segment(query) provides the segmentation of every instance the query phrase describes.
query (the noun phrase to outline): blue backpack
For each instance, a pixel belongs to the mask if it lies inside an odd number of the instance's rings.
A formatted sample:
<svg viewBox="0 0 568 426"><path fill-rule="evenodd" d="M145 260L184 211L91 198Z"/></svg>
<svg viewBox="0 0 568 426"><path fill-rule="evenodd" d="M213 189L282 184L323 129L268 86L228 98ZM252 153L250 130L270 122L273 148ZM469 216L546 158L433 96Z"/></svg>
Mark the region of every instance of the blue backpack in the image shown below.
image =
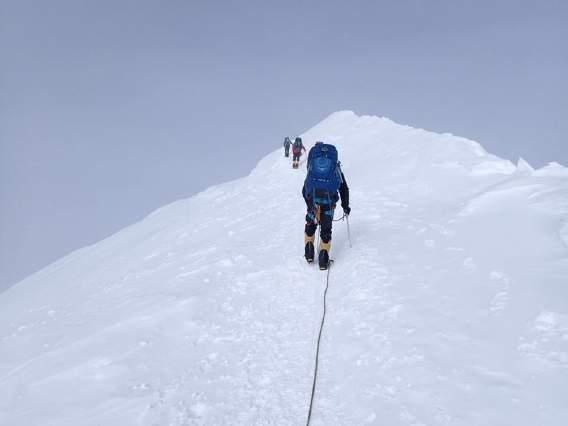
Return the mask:
<svg viewBox="0 0 568 426"><path fill-rule="evenodd" d="M342 182L340 164L338 161L338 154L335 146L318 142L309 152L307 167L308 168L305 182L306 192L309 197L313 198L315 203L332 203L332 201L337 199L337 192Z"/></svg>

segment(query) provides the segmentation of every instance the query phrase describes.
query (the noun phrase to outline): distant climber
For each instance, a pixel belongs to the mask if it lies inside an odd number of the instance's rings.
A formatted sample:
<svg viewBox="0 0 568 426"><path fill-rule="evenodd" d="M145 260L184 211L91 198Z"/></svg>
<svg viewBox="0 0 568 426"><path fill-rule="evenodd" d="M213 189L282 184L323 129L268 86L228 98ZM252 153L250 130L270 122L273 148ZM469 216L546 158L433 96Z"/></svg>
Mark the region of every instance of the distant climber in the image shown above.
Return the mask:
<svg viewBox="0 0 568 426"><path fill-rule="evenodd" d="M318 142L309 150L307 165L307 175L302 190L302 195L306 203L307 209L304 240L305 244L305 257L308 263L312 263L314 259L314 247L315 233L319 223L320 229L320 244L318 256L319 269L324 270L329 267L329 257L331 246L332 228L335 206L341 197L341 206L346 216L350 214L349 199L349 189L344 175L341 169L337 151L334 145Z"/></svg>
<svg viewBox="0 0 568 426"><path fill-rule="evenodd" d="M287 159L289 156L289 150L292 143L289 137L287 136L286 136L283 144L284 148L284 155Z"/></svg>
<svg viewBox="0 0 568 426"><path fill-rule="evenodd" d="M299 165L300 158L302 154L302 151L306 152L306 149L300 137L296 137L292 147L293 161L293 168L297 169Z"/></svg>

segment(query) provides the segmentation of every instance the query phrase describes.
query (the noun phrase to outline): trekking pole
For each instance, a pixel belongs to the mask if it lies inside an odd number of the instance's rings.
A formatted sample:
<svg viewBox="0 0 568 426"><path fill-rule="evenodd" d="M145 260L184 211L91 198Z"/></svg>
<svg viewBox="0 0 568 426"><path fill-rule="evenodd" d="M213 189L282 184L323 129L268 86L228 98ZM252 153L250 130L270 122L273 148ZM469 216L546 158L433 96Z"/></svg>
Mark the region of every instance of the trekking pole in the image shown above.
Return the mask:
<svg viewBox="0 0 568 426"><path fill-rule="evenodd" d="M348 239L350 248L352 248L352 244L350 231L349 220L349 215L345 215L347 227Z"/></svg>

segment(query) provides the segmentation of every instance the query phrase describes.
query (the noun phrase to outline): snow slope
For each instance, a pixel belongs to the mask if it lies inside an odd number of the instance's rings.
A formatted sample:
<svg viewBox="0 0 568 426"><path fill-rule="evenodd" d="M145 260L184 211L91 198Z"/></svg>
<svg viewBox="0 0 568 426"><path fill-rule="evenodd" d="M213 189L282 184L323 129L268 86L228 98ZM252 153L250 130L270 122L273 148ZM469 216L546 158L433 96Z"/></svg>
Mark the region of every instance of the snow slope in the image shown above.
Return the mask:
<svg viewBox="0 0 568 426"><path fill-rule="evenodd" d="M327 317L321 350L320 369L312 425L568 425L568 225L568 170L555 163L536 171L520 159L518 166L487 153L477 143L447 134L440 135L394 123L388 119L337 112L304 134L308 146L320 139L337 145L351 191L353 249L349 249L344 222L335 222ZM211 188L191 198L173 203L100 243L75 252L0 294L0 425L305 425L310 394L315 348L326 276L302 258L304 205L300 192L305 168L295 172L279 150L266 156L247 177Z"/></svg>

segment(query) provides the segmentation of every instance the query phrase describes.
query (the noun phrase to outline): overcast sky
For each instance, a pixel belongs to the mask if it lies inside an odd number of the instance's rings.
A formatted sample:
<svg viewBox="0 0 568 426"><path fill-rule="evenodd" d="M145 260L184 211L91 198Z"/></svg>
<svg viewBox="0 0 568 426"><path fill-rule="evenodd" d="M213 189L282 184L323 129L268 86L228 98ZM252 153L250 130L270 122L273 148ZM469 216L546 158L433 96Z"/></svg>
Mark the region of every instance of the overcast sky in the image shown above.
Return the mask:
<svg viewBox="0 0 568 426"><path fill-rule="evenodd" d="M402 123L437 131L447 131L482 142L487 150L515 161L520 155L537 167L555 160L568 166L568 53L568 3L563 1L417 1L162 1L0 0L0 290L77 248L98 241L165 204L221 182L247 174L262 156L280 146L284 135L297 135L336 110L351 109L360 114L384 115Z"/></svg>

